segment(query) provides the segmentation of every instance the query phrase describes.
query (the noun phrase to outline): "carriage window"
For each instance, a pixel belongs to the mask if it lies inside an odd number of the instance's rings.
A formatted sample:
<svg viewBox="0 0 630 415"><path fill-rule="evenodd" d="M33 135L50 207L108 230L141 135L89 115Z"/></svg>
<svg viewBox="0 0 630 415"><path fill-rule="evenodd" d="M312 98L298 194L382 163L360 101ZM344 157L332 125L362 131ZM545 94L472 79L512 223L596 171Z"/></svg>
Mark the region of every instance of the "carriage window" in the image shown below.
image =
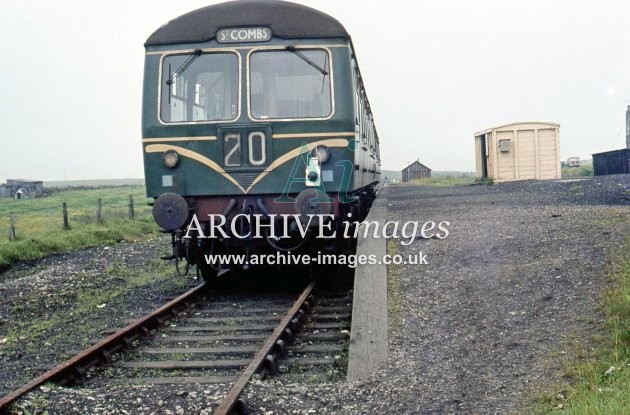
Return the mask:
<svg viewBox="0 0 630 415"><path fill-rule="evenodd" d="M317 118L328 117L332 111L330 71L330 59L328 53L323 50L290 49L286 50L262 51L252 53L250 60L250 101L251 115L258 119Z"/></svg>
<svg viewBox="0 0 630 415"><path fill-rule="evenodd" d="M200 53L171 55L164 58L162 66L161 97L160 117L163 122L194 122L234 120L238 114L238 63L237 56L233 53L218 53L204 54Z"/></svg>

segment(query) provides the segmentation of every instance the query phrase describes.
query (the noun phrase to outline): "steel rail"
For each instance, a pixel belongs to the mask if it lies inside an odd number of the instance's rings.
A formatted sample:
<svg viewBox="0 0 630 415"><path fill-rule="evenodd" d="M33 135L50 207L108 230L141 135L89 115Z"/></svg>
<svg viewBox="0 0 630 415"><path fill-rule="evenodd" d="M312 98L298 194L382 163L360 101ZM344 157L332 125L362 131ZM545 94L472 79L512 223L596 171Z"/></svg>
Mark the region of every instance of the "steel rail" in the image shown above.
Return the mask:
<svg viewBox="0 0 630 415"><path fill-rule="evenodd" d="M54 382L61 385L65 385L80 379L87 369L101 362L111 360L111 354L130 346L130 342L141 335L146 334L150 330L162 324L169 316L174 316L181 306L192 301L202 293L206 291L206 284L202 284L183 294L145 316L137 320L45 373L0 399L0 413L7 412L10 404L37 387L47 382Z"/></svg>
<svg viewBox="0 0 630 415"><path fill-rule="evenodd" d="M284 317L271 335L267 339L262 347L240 377L232 387L223 401L215 411L213 415L230 415L238 404L240 395L251 378L265 362L267 357L275 346L276 342L280 339L283 333L300 310L315 287L315 281L312 281L307 287Z"/></svg>
<svg viewBox="0 0 630 415"><path fill-rule="evenodd" d="M383 188L388 184L386 180L383 181L383 182L375 192L377 196L378 196L378 195Z"/></svg>

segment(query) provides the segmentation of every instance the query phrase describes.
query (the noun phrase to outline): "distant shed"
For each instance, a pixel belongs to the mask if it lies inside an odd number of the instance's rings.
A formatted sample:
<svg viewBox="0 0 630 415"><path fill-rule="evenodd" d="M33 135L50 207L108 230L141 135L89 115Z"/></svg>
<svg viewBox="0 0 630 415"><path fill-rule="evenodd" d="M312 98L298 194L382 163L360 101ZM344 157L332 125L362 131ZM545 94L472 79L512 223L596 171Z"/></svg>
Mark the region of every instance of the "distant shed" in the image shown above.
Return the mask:
<svg viewBox="0 0 630 415"><path fill-rule="evenodd" d="M623 149L605 152L593 154L593 163L594 175L598 176L603 175L619 174L630 173L630 148Z"/></svg>
<svg viewBox="0 0 630 415"><path fill-rule="evenodd" d="M7 179L6 184L0 186L0 196L5 197L10 197L18 199L32 197L40 197L44 195L43 183L42 181L38 181L18 179Z"/></svg>
<svg viewBox="0 0 630 415"><path fill-rule="evenodd" d="M431 169L419 162L420 161L416 161L411 164L402 170L402 182L404 183L416 179L426 178L431 177Z"/></svg>
<svg viewBox="0 0 630 415"><path fill-rule="evenodd" d="M476 175L478 179L489 178L495 181L506 181L532 179L553 179L561 177L559 130L560 124L545 122L518 122L499 126L475 133L476 167Z"/></svg>

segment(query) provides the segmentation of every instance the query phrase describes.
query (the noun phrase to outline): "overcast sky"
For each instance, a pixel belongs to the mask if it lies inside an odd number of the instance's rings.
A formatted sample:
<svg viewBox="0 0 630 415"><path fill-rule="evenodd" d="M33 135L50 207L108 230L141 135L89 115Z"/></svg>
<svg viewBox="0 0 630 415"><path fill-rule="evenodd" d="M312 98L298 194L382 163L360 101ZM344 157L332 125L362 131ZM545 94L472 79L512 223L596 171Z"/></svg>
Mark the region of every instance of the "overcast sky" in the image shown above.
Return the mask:
<svg viewBox="0 0 630 415"><path fill-rule="evenodd" d="M384 168L399 170L417 158L435 170L474 170L474 132L513 121L534 120L560 123L561 153L563 160L570 156L590 157L591 153L625 147L625 110L630 101L630 6L629 0L530 0L518 1L476 0L397 1L298 0L338 18L352 36L379 132ZM143 177L140 117L144 40L157 28L173 17L215 2L206 0L105 0L1 0L0 47L2 81L0 88L0 178L69 179Z"/></svg>

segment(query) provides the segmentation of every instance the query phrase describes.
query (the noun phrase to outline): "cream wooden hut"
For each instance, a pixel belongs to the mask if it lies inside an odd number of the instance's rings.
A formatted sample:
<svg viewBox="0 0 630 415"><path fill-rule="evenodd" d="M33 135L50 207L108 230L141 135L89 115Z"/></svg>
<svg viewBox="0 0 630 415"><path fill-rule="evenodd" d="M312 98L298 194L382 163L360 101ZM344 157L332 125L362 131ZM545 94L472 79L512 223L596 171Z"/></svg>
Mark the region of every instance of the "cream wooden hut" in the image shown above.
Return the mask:
<svg viewBox="0 0 630 415"><path fill-rule="evenodd" d="M559 129L560 124L545 122L519 122L499 126L475 133L476 165L476 174L478 179L489 178L497 182L517 180L536 179L556 179L561 177Z"/></svg>

